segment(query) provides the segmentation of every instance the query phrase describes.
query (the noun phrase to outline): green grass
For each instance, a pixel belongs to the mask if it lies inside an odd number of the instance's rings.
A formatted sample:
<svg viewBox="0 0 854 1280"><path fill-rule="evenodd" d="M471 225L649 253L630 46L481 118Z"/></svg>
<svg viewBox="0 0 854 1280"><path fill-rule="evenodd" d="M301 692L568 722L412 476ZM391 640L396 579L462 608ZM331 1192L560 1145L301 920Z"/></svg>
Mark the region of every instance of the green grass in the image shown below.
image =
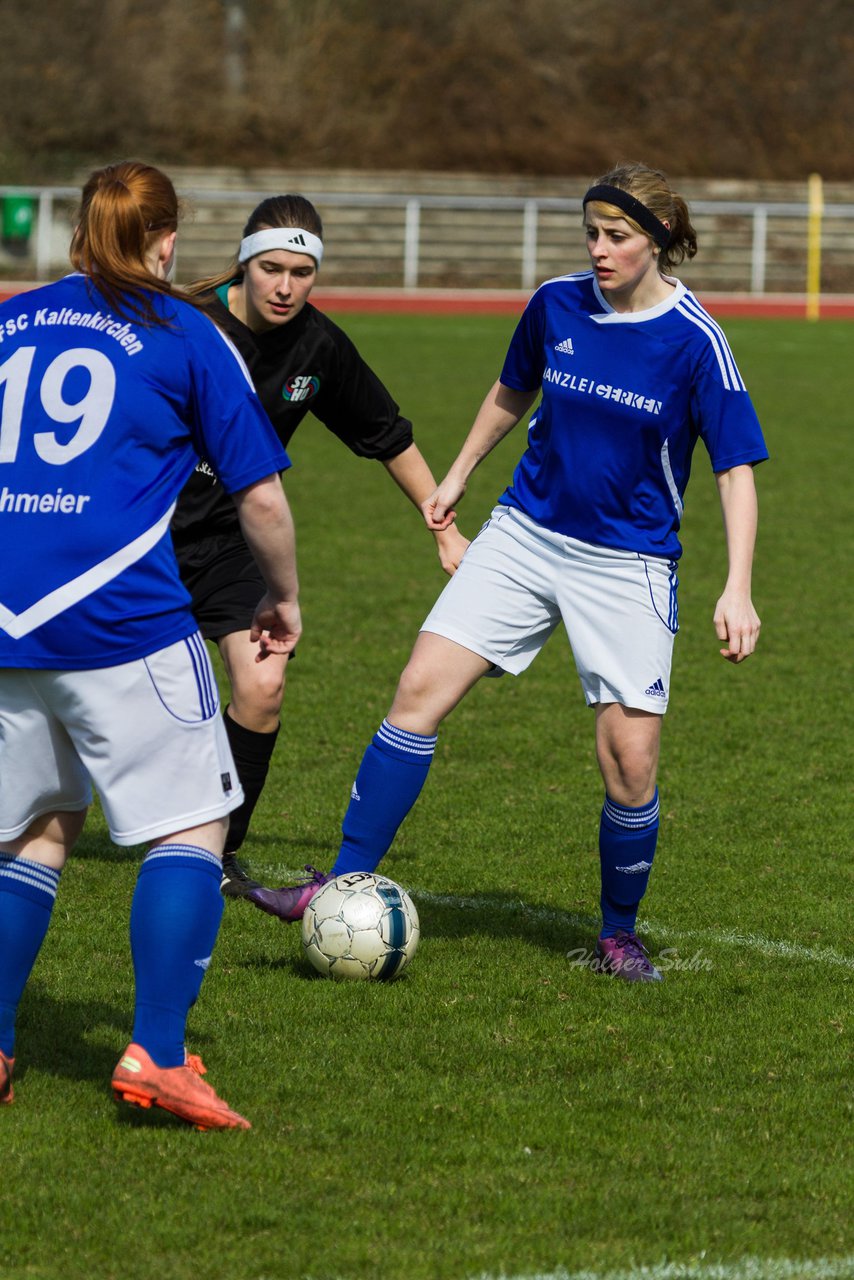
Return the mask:
<svg viewBox="0 0 854 1280"><path fill-rule="evenodd" d="M97 812L62 883L53 924L20 1010L15 1104L1 1115L0 1277L10 1280L146 1277L180 1280L468 1280L485 1275L632 1275L765 1280L854 1276L851 1224L850 945L851 614L843 589L850 552L851 328L843 323L739 322L726 327L767 432L773 460L759 470L761 525L754 595L764 626L759 655L737 670L720 660L710 617L724 577L723 539L714 483L700 448L688 496L677 646L661 768L662 836L643 921L653 955L674 947L664 984L636 990L598 977L566 956L589 948L596 926L599 777L592 756L592 723L560 633L523 678L483 682L443 727L431 777L384 867L414 893L424 938L406 978L389 986L339 985L312 978L301 959L298 934L240 903L228 903L215 961L191 1020L190 1045L206 1058L214 1085L255 1124L251 1134L199 1135L165 1117L115 1113L107 1080L131 1027L132 979L125 938L137 857L111 847ZM299 526L305 636L292 670L272 782L262 800L245 858L266 881L280 881L307 861L328 867L353 774L442 578L430 541L380 468L357 461L309 419L295 438L287 485ZM447 466L501 360L513 321L500 318L345 317L346 327L399 397L437 474ZM474 534L506 481L522 443L518 432L483 465L461 507L460 525Z"/></svg>

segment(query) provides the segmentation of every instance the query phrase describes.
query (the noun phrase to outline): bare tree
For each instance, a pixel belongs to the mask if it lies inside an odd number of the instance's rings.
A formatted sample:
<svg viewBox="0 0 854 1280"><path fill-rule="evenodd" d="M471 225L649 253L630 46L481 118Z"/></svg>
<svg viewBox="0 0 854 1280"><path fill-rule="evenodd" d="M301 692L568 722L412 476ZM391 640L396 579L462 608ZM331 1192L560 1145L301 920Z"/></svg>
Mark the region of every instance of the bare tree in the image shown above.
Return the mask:
<svg viewBox="0 0 854 1280"><path fill-rule="evenodd" d="M0 58L0 104L4 121L6 166L54 172L58 160L86 162L135 153L174 163L514 172L533 174L593 174L619 157L638 156L683 175L796 179L817 168L829 179L850 177L849 143L854 123L854 31L849 0L664 0L650 6L602 6L590 0L183 0L177 5L166 0L43 0L23 17L19 2L0 0L4 42Z"/></svg>

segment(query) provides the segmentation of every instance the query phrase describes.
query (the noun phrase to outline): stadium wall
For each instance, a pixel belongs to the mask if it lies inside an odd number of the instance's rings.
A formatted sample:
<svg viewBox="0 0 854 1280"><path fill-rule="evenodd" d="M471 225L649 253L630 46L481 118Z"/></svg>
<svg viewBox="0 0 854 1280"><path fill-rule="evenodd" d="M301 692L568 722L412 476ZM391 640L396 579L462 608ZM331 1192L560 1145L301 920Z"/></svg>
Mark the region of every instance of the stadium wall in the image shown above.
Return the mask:
<svg viewBox="0 0 854 1280"><path fill-rule="evenodd" d="M543 279L588 266L580 229L581 201L587 180L518 178L451 174L190 170L170 169L188 213L179 239L178 282L218 273L232 260L247 215L263 196L284 190L301 191L314 199L324 219L327 251L321 281L324 288L337 290L341 306L349 305L347 291L381 290L375 301L403 307L410 292L514 294L512 308ZM676 184L689 198L700 242L700 255L680 269L680 277L697 293L747 299L762 296L764 311L801 306L807 278L808 183L691 180ZM0 275L25 280L53 278L65 268L72 216L79 185L39 190L32 231L26 240L0 248ZM821 290L829 307L846 306L831 296L854 294L854 184L825 184L822 231ZM469 306L501 306L500 300L472 297ZM439 305L434 295L424 299L424 305ZM9 188L0 188L5 203Z"/></svg>

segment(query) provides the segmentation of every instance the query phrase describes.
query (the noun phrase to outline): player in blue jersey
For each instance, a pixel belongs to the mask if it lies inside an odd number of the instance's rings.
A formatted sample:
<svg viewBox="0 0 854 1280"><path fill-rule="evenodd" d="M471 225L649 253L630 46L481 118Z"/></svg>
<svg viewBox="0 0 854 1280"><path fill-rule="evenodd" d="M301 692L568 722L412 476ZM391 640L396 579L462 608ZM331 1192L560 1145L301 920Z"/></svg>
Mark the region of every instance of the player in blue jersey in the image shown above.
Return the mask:
<svg viewBox="0 0 854 1280"><path fill-rule="evenodd" d="M534 293L516 329L499 379L489 391L459 456L424 508L429 528L446 528L476 466L539 400L527 433L527 446L508 487L423 626L385 722L364 755L343 824L343 843L331 874L375 869L424 784L441 721L490 668L519 675L561 622L566 627L586 701L594 708L596 753L605 788L599 831L602 926L596 946L600 967L627 980L654 981L660 977L634 929L650 873L658 834L659 801L656 783L661 722L668 703L673 640L677 629L676 593L680 522L693 451L700 438L708 452L720 495L729 561L728 577L713 616L723 658L738 664L754 652L760 624L751 599L751 573L757 516L753 466L767 456L760 426L722 330L671 271L697 248L687 207L661 173L639 164L617 167L586 192L583 221L592 270L548 281ZM252 894L257 905L284 919L297 919L326 877L316 872L306 884Z"/></svg>
<svg viewBox="0 0 854 1280"><path fill-rule="evenodd" d="M63 866L83 828L95 784L114 843L148 846L137 877L129 927L137 993L133 1035L112 1077L115 1097L143 1107L160 1106L199 1128L249 1128L201 1078L201 1062L184 1051L185 1025L213 951L223 906L219 885L228 814L243 798L220 715L215 678L180 576L168 529L178 495L200 456L217 469L267 586L250 625L259 659L291 653L300 633L293 525L278 475L289 462L254 391L244 364L228 340L196 306L175 296L169 284L179 209L172 184L159 170L133 161L95 171L84 188L71 254L76 273L0 306L0 891L0 1103L11 1103L16 1010L47 929Z"/></svg>
<svg viewBox="0 0 854 1280"><path fill-rule="evenodd" d="M379 461L416 508L435 490L435 480L413 437L412 423L402 415L395 400L340 327L310 303L323 257L323 226L315 206L302 195L288 194L267 197L249 214L235 263L222 275L189 287L215 321L229 336L245 360L262 403L285 448L300 425L321 424L358 457ZM191 477L180 498L171 527L182 578L192 597L194 613L204 638L217 643L229 680L232 695L223 715L245 799L231 819L223 862L223 894L239 898L260 885L248 876L236 857L264 786L277 739L287 663L275 658L258 665L247 639L260 580L231 503L211 468L202 462ZM440 560L447 573L454 572L468 543L455 527L434 531Z"/></svg>

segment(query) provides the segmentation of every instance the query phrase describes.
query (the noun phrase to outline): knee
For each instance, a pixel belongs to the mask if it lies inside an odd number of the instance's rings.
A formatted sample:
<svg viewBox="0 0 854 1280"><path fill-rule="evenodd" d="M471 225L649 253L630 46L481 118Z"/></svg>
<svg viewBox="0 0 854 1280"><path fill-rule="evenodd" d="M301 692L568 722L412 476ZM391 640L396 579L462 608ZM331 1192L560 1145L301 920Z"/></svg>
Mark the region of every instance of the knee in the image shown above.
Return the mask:
<svg viewBox="0 0 854 1280"><path fill-rule="evenodd" d="M660 717L612 703L597 712L596 744L598 761L607 792L613 801L627 807L640 807L651 802L655 791L659 752L661 721Z"/></svg>
<svg viewBox="0 0 854 1280"><path fill-rule="evenodd" d="M278 724L284 693L284 673L276 663L267 670L267 663L258 663L250 673L242 672L240 678L232 682L232 706L239 721L249 727L274 727Z"/></svg>
<svg viewBox="0 0 854 1280"><path fill-rule="evenodd" d="M418 734L429 735L435 733L442 718L442 709L437 705L439 691L436 679L427 666L411 658L400 678L388 719L398 727Z"/></svg>
<svg viewBox="0 0 854 1280"><path fill-rule="evenodd" d="M639 807L649 803L655 793L657 766L657 753L636 745L614 749L600 755L600 765L608 796L617 803L629 807Z"/></svg>

